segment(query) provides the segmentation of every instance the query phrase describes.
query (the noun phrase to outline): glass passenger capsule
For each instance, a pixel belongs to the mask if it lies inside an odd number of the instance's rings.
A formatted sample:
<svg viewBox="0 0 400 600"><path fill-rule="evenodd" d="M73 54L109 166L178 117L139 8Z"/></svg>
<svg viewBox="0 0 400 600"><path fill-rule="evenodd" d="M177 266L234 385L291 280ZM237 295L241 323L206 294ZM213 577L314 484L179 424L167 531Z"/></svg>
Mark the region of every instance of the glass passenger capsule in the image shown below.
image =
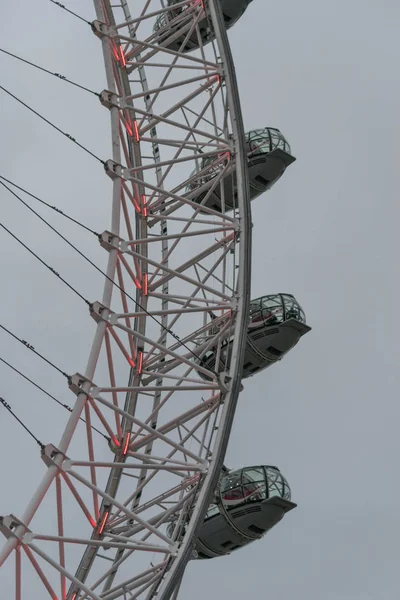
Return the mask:
<svg viewBox="0 0 400 600"><path fill-rule="evenodd" d="M281 132L277 129L267 127L263 129L252 130L246 134L246 138L250 191L250 200L254 199L272 187L283 174L287 167L296 160L292 155L290 146ZM199 176L190 182L187 188L188 197L193 201L220 212L224 201L225 211L232 210L237 204L237 185L234 166L223 179L222 185L218 184L209 192L213 185L214 178L222 171L224 164L218 156L207 156L200 160L197 170L192 174L192 178L197 172Z"/></svg>
<svg viewBox="0 0 400 600"><path fill-rule="evenodd" d="M242 378L249 377L282 359L284 355L298 343L299 339L312 329L306 324L305 313L293 295L287 294L275 294L261 297L250 302L250 313ZM213 348L206 352L199 362L201 366L212 371L224 372L229 366L233 340L229 339L222 342L220 352L220 364L218 370L216 367L217 349ZM204 379L208 379L206 375L199 371L199 375Z"/></svg>
<svg viewBox="0 0 400 600"><path fill-rule="evenodd" d="M154 28L154 32L158 34L157 43L173 51L188 52L199 48L199 35L203 45L204 45L216 38L207 18L199 19L198 26L194 25L194 20L197 16L200 3L196 6L191 1L186 5L174 8L161 14L157 19ZM226 29L230 28L238 21L245 11L252 0L220 0L224 20ZM167 6L171 7L176 4L182 2L182 0L167 0Z"/></svg>
<svg viewBox="0 0 400 600"><path fill-rule="evenodd" d="M225 555L262 537L283 518L284 514L297 506L291 500L291 491L288 483L276 466L252 466L233 471L229 471L222 476L219 486L214 495L214 501L209 507L196 544L196 553L198 558L211 558ZM179 534L173 522L168 528L168 535L172 537Z"/></svg>

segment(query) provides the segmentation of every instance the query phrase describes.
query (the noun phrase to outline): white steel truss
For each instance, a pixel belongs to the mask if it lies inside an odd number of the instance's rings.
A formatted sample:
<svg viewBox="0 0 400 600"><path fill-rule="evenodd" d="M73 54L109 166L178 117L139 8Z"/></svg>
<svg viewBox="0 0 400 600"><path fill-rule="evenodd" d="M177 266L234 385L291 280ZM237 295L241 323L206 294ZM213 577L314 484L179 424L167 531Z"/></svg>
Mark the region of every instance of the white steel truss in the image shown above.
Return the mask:
<svg viewBox="0 0 400 600"><path fill-rule="evenodd" d="M131 15L126 0L111 5L108 0L94 0L97 18L92 27L102 44L107 84L99 99L110 114L112 154L104 167L113 184L111 223L99 240L109 256L102 299L91 304L90 313L97 326L85 373L70 376L69 385L77 400L59 445L48 444L41 454L47 471L21 519L11 515L0 521L0 529L8 540L0 553L0 566L13 552L15 557L15 599L22 600L25 568L30 565L44 588L40 597L67 600L156 598L166 600L177 593L187 561L192 557L197 535L220 474L239 393L245 338L241 333L247 327L250 284L251 227L244 136L234 70L218 0L187 0L173 6L185 9L155 32L154 20L172 9L155 0L135 1L135 14ZM223 191L221 186L222 211L207 206L208 199L223 177L234 177L237 190L235 210L225 213ZM228 371L211 371L202 365L202 357L212 348L218 354L226 340L233 340ZM168 49L169 39L197 34L199 51L188 53ZM198 24L206 15L216 41L203 46ZM96 426L109 440L96 434Z"/></svg>

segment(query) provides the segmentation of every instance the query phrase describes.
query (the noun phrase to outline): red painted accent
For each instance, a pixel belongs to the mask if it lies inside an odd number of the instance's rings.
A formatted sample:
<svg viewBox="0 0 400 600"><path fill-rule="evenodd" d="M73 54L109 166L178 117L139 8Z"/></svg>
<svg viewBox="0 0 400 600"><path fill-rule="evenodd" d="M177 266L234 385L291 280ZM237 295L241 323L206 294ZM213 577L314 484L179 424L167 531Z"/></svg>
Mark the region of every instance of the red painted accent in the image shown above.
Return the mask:
<svg viewBox="0 0 400 600"><path fill-rule="evenodd" d="M127 456L126 455L128 451L130 442L131 434L132 433L128 432L126 438L123 450L123 456Z"/></svg>
<svg viewBox="0 0 400 600"><path fill-rule="evenodd" d="M107 510L104 514L102 521L99 528L98 534L101 535L102 535L106 525L110 512L108 511Z"/></svg>
<svg viewBox="0 0 400 600"><path fill-rule="evenodd" d="M231 155L230 151L226 151L218 154L218 159L222 160L222 159L226 158L229 162L231 159Z"/></svg>
<svg viewBox="0 0 400 600"><path fill-rule="evenodd" d="M76 600L77 596L77 592L75 592L72 597L71 600Z"/></svg>

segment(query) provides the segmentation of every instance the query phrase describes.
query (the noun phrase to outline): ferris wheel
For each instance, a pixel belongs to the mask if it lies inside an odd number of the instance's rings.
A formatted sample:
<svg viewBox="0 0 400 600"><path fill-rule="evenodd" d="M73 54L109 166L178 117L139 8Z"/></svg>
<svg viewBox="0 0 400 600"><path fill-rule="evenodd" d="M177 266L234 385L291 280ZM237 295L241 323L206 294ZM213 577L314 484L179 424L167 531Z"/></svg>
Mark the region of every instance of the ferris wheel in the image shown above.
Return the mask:
<svg viewBox="0 0 400 600"><path fill-rule="evenodd" d="M250 301L251 275L251 201L273 186L294 159L289 144L278 129L264 127L245 133L233 61L226 31L238 21L252 0L137 0L129 6L127 0L94 0L96 17L90 26L103 52L106 85L97 95L110 121L110 156L104 163L104 178L112 180L111 221L98 238L106 256L103 295L89 301L89 313L96 326L86 368L68 376L68 386L75 397L72 411L61 439L43 446L40 454L47 471L22 516L7 515L1 519L0 530L7 540L0 551L0 566L11 571L12 555L15 563L15 599L23 600L24 564L29 563L43 585L43 596L61 600L168 599L177 596L188 560L219 557L261 537L293 507L289 485L277 467L262 465L230 471L223 463L243 379L252 376L278 361L309 331L303 310L293 295L274 293Z"/></svg>

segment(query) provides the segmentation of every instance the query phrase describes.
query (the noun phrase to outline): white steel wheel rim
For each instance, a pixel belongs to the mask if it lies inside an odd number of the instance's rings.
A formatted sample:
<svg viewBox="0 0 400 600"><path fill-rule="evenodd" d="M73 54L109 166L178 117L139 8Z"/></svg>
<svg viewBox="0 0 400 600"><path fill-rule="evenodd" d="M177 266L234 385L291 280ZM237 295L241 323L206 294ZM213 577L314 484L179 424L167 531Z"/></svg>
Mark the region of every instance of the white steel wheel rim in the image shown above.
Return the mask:
<svg viewBox="0 0 400 600"><path fill-rule="evenodd" d="M107 0L94 0L97 18L93 28L102 43L108 88L100 95L111 117L112 157L105 166L113 186L111 226L100 238L109 255L102 300L91 305L91 313L97 324L86 371L71 377L70 387L76 394L75 406L59 444L47 445L43 457L48 470L21 519L5 517L1 529L8 539L0 554L0 566L14 550L16 558L15 597L19 600L24 572L21 556L30 562L51 597L75 600L86 598L169 598L180 583L187 561L192 557L198 532L218 481L239 394L247 324L250 286L251 225L244 134L234 70L218 0L192 3L191 31L195 31L196 19L206 11L216 34L216 41L198 52L185 55L159 48L151 36L146 15L163 13L154 0L143 0L132 18L125 0L118 9ZM198 206L186 196L186 185L200 153L213 154L218 174L207 187L210 191L225 171L231 175L234 162L237 184L237 208L226 214ZM211 348L216 348L216 373L209 372L194 359ZM230 363L222 367L218 360L221 344L230 342ZM101 429L111 440L109 445L94 436L91 424ZM154 236L159 222L168 224L168 235ZM128 81L139 71L140 90ZM166 535L166 525L175 523L173 540ZM86 417L87 427L77 427L81 414ZM106 552L115 562L109 563L100 556ZM212 380L200 378L198 369Z"/></svg>

